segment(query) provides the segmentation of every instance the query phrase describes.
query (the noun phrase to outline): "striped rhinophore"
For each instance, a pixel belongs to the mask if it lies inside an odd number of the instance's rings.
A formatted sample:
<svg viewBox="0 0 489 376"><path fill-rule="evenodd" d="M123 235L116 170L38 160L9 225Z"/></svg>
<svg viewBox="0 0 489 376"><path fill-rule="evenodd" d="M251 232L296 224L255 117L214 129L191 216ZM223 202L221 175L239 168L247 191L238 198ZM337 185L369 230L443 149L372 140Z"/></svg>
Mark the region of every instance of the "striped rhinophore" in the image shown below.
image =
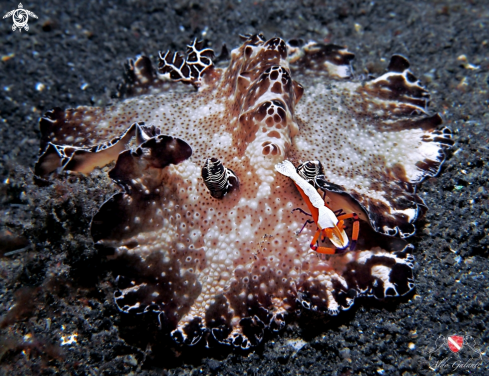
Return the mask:
<svg viewBox="0 0 489 376"><path fill-rule="evenodd" d="M221 161L214 157L206 160L206 161L202 170L202 177L207 188L209 189L211 196L217 199L222 199L225 195L231 191L239 188L239 179L231 169L225 168Z"/></svg>

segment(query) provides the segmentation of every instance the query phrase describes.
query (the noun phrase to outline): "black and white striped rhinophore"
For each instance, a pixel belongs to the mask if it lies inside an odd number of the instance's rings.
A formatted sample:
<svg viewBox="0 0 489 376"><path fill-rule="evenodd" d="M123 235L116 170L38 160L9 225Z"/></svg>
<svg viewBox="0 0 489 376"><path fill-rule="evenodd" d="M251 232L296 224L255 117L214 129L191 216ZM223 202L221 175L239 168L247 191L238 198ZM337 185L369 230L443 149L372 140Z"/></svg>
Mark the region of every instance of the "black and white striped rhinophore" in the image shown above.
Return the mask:
<svg viewBox="0 0 489 376"><path fill-rule="evenodd" d="M216 158L207 159L202 170L202 177L211 194L211 196L217 199L221 199L228 193L239 188L239 179L231 169L224 167L221 161Z"/></svg>
<svg viewBox="0 0 489 376"><path fill-rule="evenodd" d="M304 179L311 184L316 188L322 188L324 189L327 184L324 174L324 169L320 161L306 161L298 166L296 170L299 175Z"/></svg>

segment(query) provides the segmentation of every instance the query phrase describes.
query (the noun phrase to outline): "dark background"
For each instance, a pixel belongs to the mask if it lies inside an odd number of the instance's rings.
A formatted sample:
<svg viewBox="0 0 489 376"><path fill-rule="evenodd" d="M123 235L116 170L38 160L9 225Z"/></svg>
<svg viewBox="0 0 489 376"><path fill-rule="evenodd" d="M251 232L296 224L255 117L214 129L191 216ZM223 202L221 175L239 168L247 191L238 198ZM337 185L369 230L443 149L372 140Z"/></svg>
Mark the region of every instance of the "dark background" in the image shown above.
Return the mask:
<svg viewBox="0 0 489 376"><path fill-rule="evenodd" d="M485 1L212 1L205 3L186 1L167 2L135 1L67 1L23 2L24 8L36 13L38 19L29 18L30 31L13 32L11 19L0 20L0 176L2 180L0 215L0 375L60 374L81 375L160 374L283 375L432 374L427 353L439 335L471 335L482 350L488 352L489 208L488 158L489 124L489 3ZM332 320L305 312L300 317L290 317L287 328L278 334L269 334L260 346L246 353L228 348L178 347L159 327L154 316L137 317L120 314L112 302L113 282L105 256L94 251L88 230L92 214L115 189L102 171L87 177L65 177L58 183L44 187L34 184L32 172L39 146L38 117L55 106L102 105L109 103L122 74L124 60L143 52L156 61L157 51L169 49L183 50L194 37L205 38L218 53L224 41L230 49L239 45L239 34L263 32L266 37L301 38L344 45L357 56L354 63L356 73L382 74L392 54L401 53L410 59L413 73L425 83L432 94L432 107L453 131L456 142L439 177L425 181L419 189L429 209L411 242L415 245L417 290L406 298L392 302L359 301L353 309ZM17 1L0 1L2 15L18 7ZM488 373L489 360L484 356L483 363L470 373L483 375ZM76 344L61 347L61 337L77 333ZM468 372L449 366L436 371L442 374ZM292 346L297 339L303 341L299 352ZM450 354L440 353L430 365Z"/></svg>

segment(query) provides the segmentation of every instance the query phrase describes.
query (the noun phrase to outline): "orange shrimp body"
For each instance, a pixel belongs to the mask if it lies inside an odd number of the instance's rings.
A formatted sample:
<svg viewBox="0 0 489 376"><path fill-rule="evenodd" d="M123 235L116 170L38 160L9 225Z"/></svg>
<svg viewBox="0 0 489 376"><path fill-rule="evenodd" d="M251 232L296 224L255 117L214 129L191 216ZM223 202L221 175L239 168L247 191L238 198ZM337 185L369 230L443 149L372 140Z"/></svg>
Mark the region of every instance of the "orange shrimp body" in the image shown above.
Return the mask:
<svg viewBox="0 0 489 376"><path fill-rule="evenodd" d="M296 169L290 161L286 160L274 166L276 171L292 179L307 205L318 228L310 245L311 249L319 253L326 254L332 254L339 253L346 250L350 245L350 250L353 249L358 238L359 229L358 216L354 213L345 214L337 217L334 213L325 203L316 189L297 173ZM344 220L350 218L354 218L354 222L351 246L350 241L344 229ZM317 245L320 235L322 235L321 240L323 240L327 237L336 248L320 247Z"/></svg>

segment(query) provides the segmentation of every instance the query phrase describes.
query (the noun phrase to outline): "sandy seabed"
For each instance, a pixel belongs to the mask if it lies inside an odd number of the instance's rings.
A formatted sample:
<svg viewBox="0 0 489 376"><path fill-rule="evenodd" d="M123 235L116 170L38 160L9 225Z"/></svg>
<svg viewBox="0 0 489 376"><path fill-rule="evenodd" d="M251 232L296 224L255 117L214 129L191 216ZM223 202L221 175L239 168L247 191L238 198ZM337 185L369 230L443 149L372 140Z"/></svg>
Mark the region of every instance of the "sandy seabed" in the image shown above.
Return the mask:
<svg viewBox="0 0 489 376"><path fill-rule="evenodd" d="M489 173L487 165L489 153L489 5L482 1L398 1L328 2L210 1L204 5L188 1L166 2L147 1L109 2L50 1L23 5L39 17L29 20L30 31L13 32L11 18L0 21L0 165L1 185L0 332L0 375L68 374L73 375L178 375L182 374L257 375L377 375L488 374L489 360L485 355L477 365L477 358L454 369L453 363L471 360L442 351L430 360L428 354L440 335L472 336L475 346L487 354L488 347L489 273ZM410 239L415 246L417 291L403 299L390 302L360 301L353 309L333 319L306 312L290 318L286 329L277 334L268 334L260 346L247 352L226 348L180 347L173 342L151 315L136 318L119 313L112 299L113 278L106 267L106 257L94 250L88 229L91 218L103 201L117 190L101 170L88 177L67 177L57 184L43 187L33 184L32 169L37 157L39 141L38 117L51 108L110 104L126 59L143 52L155 60L159 50L182 50L193 37L205 38L217 52L224 41L230 49L238 45L240 34L263 32L266 37L300 38L346 45L356 56L353 67L359 75L366 67L375 74L382 74L392 54L403 54L410 59L412 71L432 93L432 112L439 112L454 134L455 143L439 177L426 180L418 190L429 208L426 217L418 223L418 234ZM19 4L3 0L0 10L6 13Z"/></svg>

